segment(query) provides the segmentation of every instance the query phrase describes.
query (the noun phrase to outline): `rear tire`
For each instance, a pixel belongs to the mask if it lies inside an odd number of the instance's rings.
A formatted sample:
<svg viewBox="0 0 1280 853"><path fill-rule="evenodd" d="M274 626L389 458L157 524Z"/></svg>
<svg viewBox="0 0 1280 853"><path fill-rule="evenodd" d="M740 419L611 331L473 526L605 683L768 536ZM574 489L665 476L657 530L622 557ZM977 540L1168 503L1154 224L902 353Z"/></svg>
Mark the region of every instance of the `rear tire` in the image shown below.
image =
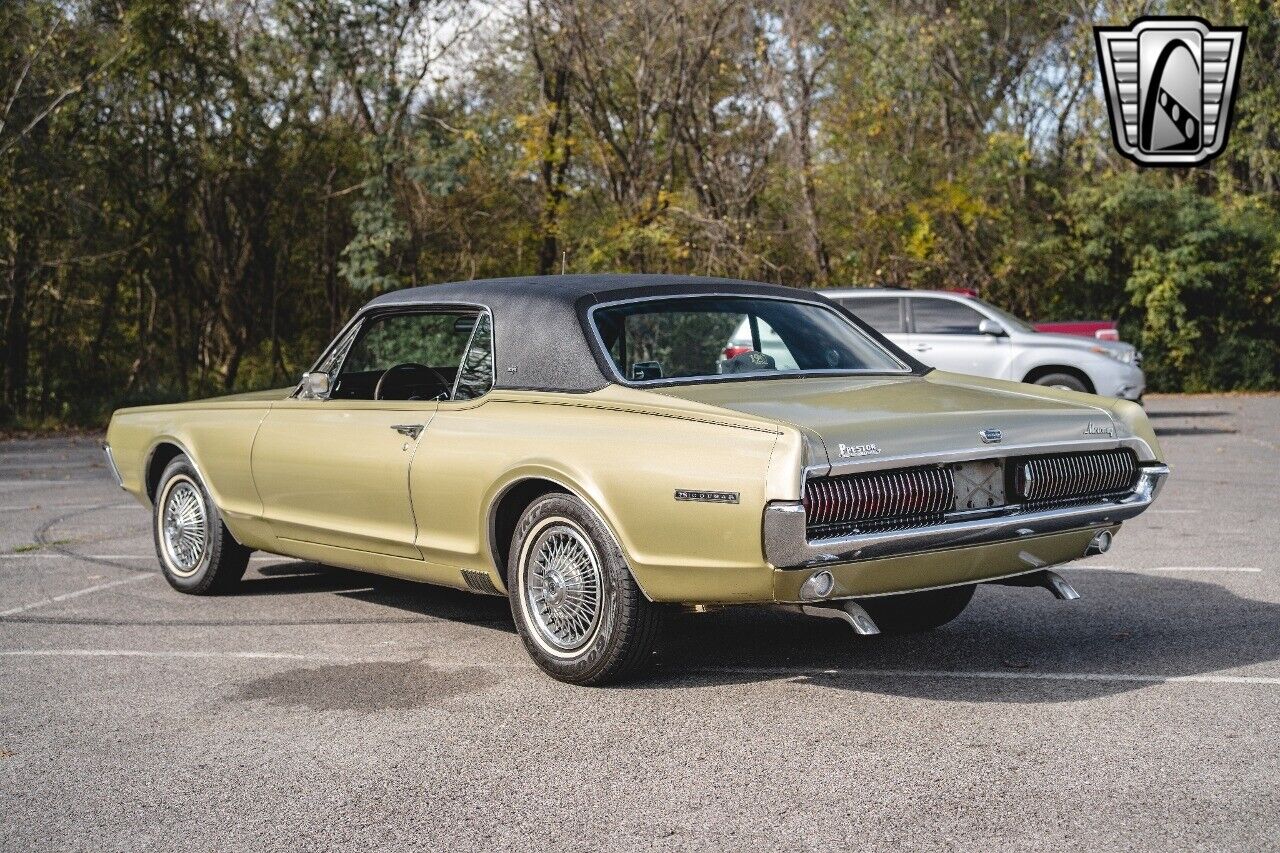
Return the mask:
<svg viewBox="0 0 1280 853"><path fill-rule="evenodd" d="M511 609L517 629L531 657L543 671L560 681L581 685L598 685L615 682L635 673L649 662L660 623L659 609L646 599L633 578L617 542L599 518L578 498L564 494L550 494L530 504L519 520L510 546L507 573Z"/></svg>
<svg viewBox="0 0 1280 853"><path fill-rule="evenodd" d="M883 634L903 634L929 630L942 626L959 616L970 602L975 590L975 585L966 585L933 590L863 599L857 602L871 617Z"/></svg>
<svg viewBox="0 0 1280 853"><path fill-rule="evenodd" d="M1083 382L1076 376L1065 373L1050 373L1036 379L1034 384L1050 387L1087 393L1088 390Z"/></svg>
<svg viewBox="0 0 1280 853"><path fill-rule="evenodd" d="M187 455L178 455L166 467L160 478L153 509L153 540L164 575L171 586L184 593L202 595L225 593L235 587L245 572L251 551L233 538L223 522L219 511Z"/></svg>

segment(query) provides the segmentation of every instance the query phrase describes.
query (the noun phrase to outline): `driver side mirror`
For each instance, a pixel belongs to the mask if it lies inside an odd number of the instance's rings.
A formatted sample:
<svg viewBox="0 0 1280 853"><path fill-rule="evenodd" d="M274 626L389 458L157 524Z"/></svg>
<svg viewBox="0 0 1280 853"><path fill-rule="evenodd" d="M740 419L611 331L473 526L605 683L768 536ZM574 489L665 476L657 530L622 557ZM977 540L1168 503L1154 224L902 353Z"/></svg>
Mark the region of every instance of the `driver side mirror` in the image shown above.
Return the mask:
<svg viewBox="0 0 1280 853"><path fill-rule="evenodd" d="M328 374L322 371L313 371L302 375L302 397L306 399L327 399L330 392L330 378Z"/></svg>
<svg viewBox="0 0 1280 853"><path fill-rule="evenodd" d="M1001 337L1007 334L1001 325L995 321L990 319L982 319L978 325L978 330L979 334L995 337Z"/></svg>

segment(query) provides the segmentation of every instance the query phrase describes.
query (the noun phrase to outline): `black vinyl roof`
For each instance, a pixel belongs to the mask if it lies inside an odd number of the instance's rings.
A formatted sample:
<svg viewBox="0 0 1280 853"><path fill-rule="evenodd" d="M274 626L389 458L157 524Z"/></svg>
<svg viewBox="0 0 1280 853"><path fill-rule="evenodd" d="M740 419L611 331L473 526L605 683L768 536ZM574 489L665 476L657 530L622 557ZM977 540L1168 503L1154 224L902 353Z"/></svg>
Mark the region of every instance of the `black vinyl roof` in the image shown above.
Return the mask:
<svg viewBox="0 0 1280 853"><path fill-rule="evenodd" d="M598 390L610 383L607 361L588 338L587 312L596 304L633 299L685 294L719 294L753 296L781 296L831 306L831 302L811 291L731 279L670 275L597 274L517 277L450 283L405 289L384 294L370 301L360 313L417 305L480 306L488 309L494 321L495 387L504 389L585 392Z"/></svg>

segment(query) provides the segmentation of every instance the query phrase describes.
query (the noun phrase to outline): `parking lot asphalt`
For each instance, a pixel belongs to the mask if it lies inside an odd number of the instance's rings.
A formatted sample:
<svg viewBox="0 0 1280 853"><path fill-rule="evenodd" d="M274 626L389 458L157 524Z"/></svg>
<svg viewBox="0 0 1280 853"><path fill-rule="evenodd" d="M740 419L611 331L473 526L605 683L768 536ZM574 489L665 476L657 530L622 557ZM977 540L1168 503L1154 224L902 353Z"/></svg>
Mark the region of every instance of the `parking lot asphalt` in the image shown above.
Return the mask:
<svg viewBox="0 0 1280 853"><path fill-rule="evenodd" d="M239 594L208 599L178 595L158 575L146 512L111 483L93 437L0 443L0 850L633 849L1280 849L1280 396L1176 396L1148 400L1174 474L1155 509L1124 526L1111 552L1061 569L1083 598L1061 603L1042 590L984 586L961 618L934 633L902 638L855 638L843 624L767 608L673 616L653 674L622 688L582 689L555 683L533 667L515 634L506 602L257 554Z"/></svg>

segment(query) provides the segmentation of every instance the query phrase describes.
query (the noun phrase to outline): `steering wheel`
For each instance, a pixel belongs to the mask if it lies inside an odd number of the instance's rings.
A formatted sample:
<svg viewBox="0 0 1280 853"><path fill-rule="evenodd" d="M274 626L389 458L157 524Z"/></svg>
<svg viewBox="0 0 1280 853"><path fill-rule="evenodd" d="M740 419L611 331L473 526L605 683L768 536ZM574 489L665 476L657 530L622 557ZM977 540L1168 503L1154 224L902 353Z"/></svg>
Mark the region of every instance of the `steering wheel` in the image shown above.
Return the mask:
<svg viewBox="0 0 1280 853"><path fill-rule="evenodd" d="M452 383L437 369L419 363L408 362L397 364L386 370L379 378L374 391L374 400L393 399L402 399L398 397L387 397L388 394L405 390L415 390L414 386L421 386L433 381L439 386L440 392L436 395L447 393ZM423 399L420 397L410 397L404 399ZM426 377L419 376L425 373Z"/></svg>

